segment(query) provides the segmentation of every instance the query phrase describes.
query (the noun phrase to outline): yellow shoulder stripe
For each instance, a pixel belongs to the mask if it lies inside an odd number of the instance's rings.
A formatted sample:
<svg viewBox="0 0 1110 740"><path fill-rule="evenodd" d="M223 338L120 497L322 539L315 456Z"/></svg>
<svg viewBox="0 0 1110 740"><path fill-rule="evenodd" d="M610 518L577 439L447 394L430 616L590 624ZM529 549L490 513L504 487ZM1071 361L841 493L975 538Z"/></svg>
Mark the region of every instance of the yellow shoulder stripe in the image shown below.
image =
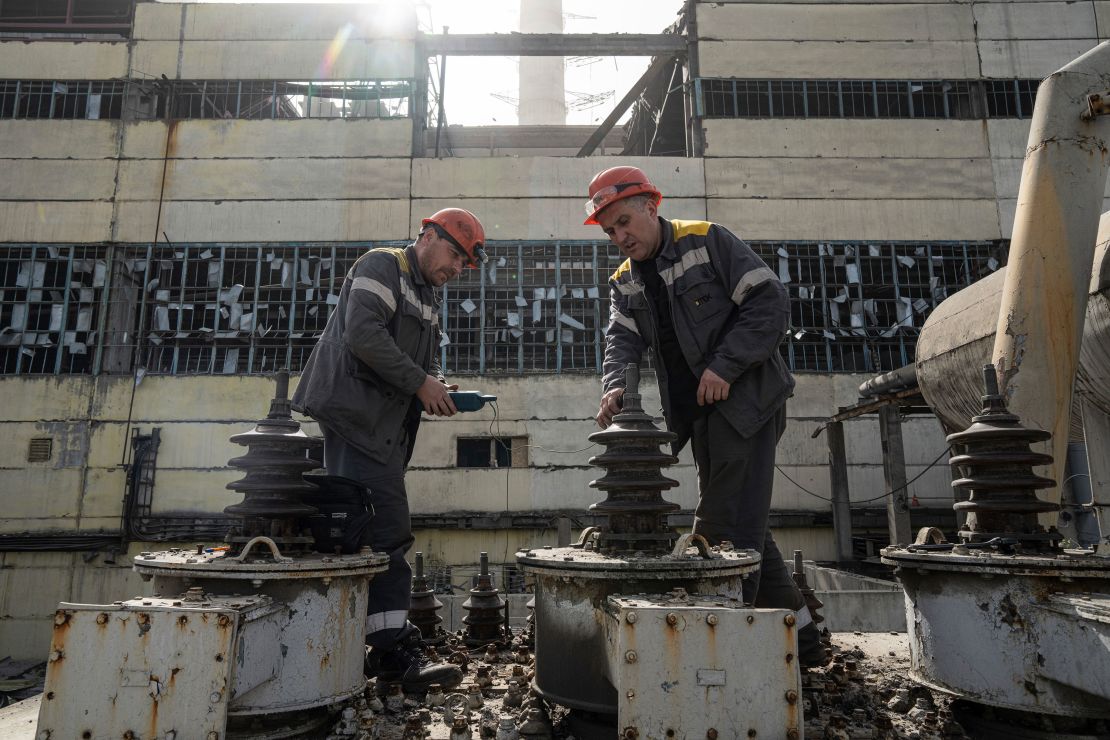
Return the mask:
<svg viewBox="0 0 1110 740"><path fill-rule="evenodd" d="M700 221L673 220L672 222L674 240L677 241L683 237L688 235L705 236L712 225L710 222Z"/></svg>
<svg viewBox="0 0 1110 740"><path fill-rule="evenodd" d="M404 248L388 247L382 247L369 250L372 252L383 252L391 254L397 259L400 268L403 273L409 273L410 269L406 254Z"/></svg>
<svg viewBox="0 0 1110 740"><path fill-rule="evenodd" d="M631 267L631 259L626 259L610 277L611 280L618 280L621 275L625 273L630 271Z"/></svg>

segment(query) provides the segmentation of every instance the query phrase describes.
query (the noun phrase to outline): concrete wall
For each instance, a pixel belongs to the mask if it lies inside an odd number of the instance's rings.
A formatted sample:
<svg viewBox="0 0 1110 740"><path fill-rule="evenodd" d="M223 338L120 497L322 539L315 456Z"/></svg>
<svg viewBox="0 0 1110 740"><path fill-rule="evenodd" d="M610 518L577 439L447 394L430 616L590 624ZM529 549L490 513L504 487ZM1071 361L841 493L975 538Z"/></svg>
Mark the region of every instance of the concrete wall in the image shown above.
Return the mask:
<svg viewBox="0 0 1110 740"><path fill-rule="evenodd" d="M752 239L997 239L1010 237L1028 121L730 119L705 121L707 213L711 220L731 218ZM783 79L909 79L1042 78L1098 44L1107 33L1108 2L896 2L858 3L838 0L820 3L701 2L697 9L700 69L702 76Z"/></svg>
<svg viewBox="0 0 1110 740"><path fill-rule="evenodd" d="M154 78L164 75L172 79L401 79L415 76L414 17L397 17L388 4L362 6L292 5L274 7L268 4L203 5L143 3L136 6L132 68L139 75Z"/></svg>
<svg viewBox="0 0 1110 740"><path fill-rule="evenodd" d="M816 4L797 2L762 3L730 0L698 4L700 70L705 76L831 79L840 78L872 78L905 79L1042 78L1105 39L1109 9L1106 2L1031 1L1003 2L972 2L896 0L871 4L841 0Z"/></svg>

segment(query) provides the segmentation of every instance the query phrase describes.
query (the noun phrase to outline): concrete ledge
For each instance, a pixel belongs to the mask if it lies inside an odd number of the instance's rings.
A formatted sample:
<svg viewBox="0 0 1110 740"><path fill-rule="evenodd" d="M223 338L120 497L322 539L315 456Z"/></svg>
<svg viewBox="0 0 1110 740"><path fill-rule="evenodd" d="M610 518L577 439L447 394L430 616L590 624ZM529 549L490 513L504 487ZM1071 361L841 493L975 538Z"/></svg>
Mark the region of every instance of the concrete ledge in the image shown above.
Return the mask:
<svg viewBox="0 0 1110 740"><path fill-rule="evenodd" d="M907 630L904 593L899 583L871 578L844 571L818 566L810 560L805 562L806 579L824 605L821 611L826 621L820 625L834 632L904 632Z"/></svg>

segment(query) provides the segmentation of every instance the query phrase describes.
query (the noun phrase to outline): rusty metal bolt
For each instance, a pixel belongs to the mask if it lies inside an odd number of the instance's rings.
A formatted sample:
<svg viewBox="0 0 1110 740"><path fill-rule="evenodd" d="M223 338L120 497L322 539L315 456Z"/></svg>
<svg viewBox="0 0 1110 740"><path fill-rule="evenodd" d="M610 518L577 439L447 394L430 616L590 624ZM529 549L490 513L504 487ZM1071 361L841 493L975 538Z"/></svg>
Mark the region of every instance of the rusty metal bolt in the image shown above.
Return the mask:
<svg viewBox="0 0 1110 740"><path fill-rule="evenodd" d="M787 740L799 740L799 731L795 728L788 728L786 735Z"/></svg>
<svg viewBox="0 0 1110 740"><path fill-rule="evenodd" d="M183 627L188 624L188 618L186 614L179 616L177 621L179 626Z"/></svg>
<svg viewBox="0 0 1110 740"><path fill-rule="evenodd" d="M103 625L107 623L109 619L108 615L105 613L100 613L96 618L96 623L99 625Z"/></svg>
<svg viewBox="0 0 1110 740"><path fill-rule="evenodd" d="M638 615L634 612L628 612L626 616L626 620L629 624L633 624L638 620Z"/></svg>
<svg viewBox="0 0 1110 740"><path fill-rule="evenodd" d="M796 691L792 690L788 690L785 694L785 698L787 702L792 705L796 703L798 699L798 695Z"/></svg>
<svg viewBox="0 0 1110 740"><path fill-rule="evenodd" d="M785 657L785 660L787 664L791 663L794 659L794 654L792 653L787 653Z"/></svg>
<svg viewBox="0 0 1110 740"><path fill-rule="evenodd" d="M65 612L60 610L56 612L54 619L54 624L58 626L64 625L65 623L69 621L69 615Z"/></svg>
<svg viewBox="0 0 1110 740"><path fill-rule="evenodd" d="M639 736L638 730L634 727L626 727L623 731L621 735L622 740L637 740Z"/></svg>
<svg viewBox="0 0 1110 740"><path fill-rule="evenodd" d="M64 657L64 652L60 650L53 650L49 655L48 662L56 662L60 660Z"/></svg>
<svg viewBox="0 0 1110 740"><path fill-rule="evenodd" d="M749 615L746 617L746 621L749 625L754 623L755 619L754 615Z"/></svg>
<svg viewBox="0 0 1110 740"><path fill-rule="evenodd" d="M219 735L216 731L212 731L208 733L206 740L219 740Z"/></svg>
<svg viewBox="0 0 1110 740"><path fill-rule="evenodd" d="M636 695L635 691L630 689L625 696L629 699L634 699Z"/></svg>
<svg viewBox="0 0 1110 740"><path fill-rule="evenodd" d="M217 621L220 627L227 627L230 623L230 617L227 615L220 615Z"/></svg>
<svg viewBox="0 0 1110 740"><path fill-rule="evenodd" d="M793 614L789 614L784 617L784 624L789 627L793 627L796 623L796 618Z"/></svg>
<svg viewBox="0 0 1110 740"><path fill-rule="evenodd" d="M638 658L637 654L634 650L630 650L625 653L625 661L630 664L636 662Z"/></svg>
<svg viewBox="0 0 1110 740"><path fill-rule="evenodd" d="M757 731L753 728L749 728L747 732L747 737L751 738L755 738L757 735Z"/></svg>
<svg viewBox="0 0 1110 740"><path fill-rule="evenodd" d="M706 735L707 740L718 740L718 731L714 728L708 728Z"/></svg>
<svg viewBox="0 0 1110 740"><path fill-rule="evenodd" d="M716 626L720 620L716 615L711 613L706 616L706 623L710 626Z"/></svg>
<svg viewBox="0 0 1110 740"><path fill-rule="evenodd" d="M219 703L222 698L221 692L212 692L210 696L210 702L214 704Z"/></svg>
<svg viewBox="0 0 1110 740"><path fill-rule="evenodd" d="M677 624L678 620L678 616L674 613L668 613L665 618L668 625L673 626Z"/></svg>

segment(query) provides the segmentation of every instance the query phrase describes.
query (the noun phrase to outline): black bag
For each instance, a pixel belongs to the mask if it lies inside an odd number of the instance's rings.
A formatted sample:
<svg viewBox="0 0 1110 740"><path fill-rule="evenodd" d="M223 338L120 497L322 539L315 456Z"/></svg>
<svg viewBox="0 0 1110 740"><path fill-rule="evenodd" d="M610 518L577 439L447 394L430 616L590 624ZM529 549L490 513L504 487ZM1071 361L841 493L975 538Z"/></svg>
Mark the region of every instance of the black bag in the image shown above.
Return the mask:
<svg viewBox="0 0 1110 740"><path fill-rule="evenodd" d="M318 513L311 515L308 521L317 552L351 554L358 552L368 534L369 524L374 512L370 500L370 490L358 481L340 476L306 474L302 478L320 488L319 494L309 503L318 509Z"/></svg>

